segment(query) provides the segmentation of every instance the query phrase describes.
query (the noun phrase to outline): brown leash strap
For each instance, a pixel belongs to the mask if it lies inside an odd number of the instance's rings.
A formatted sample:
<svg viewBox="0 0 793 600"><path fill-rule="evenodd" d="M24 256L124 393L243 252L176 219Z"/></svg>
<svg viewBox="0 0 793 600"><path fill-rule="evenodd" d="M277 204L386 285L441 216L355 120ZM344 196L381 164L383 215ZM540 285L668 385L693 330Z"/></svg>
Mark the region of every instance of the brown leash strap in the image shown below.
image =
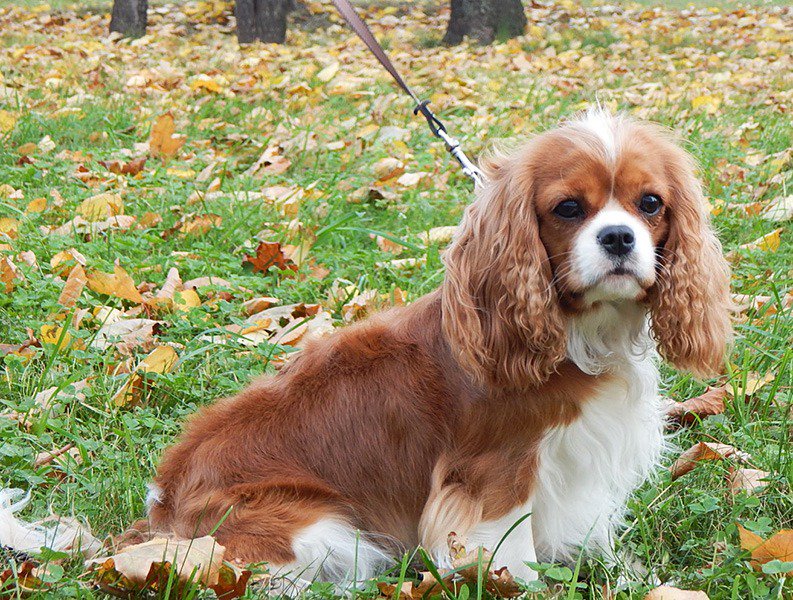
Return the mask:
<svg viewBox="0 0 793 600"><path fill-rule="evenodd" d="M433 134L444 141L447 149L462 167L464 174L471 178L476 186L481 186L484 179L483 174L468 158L462 150L458 141L450 136L444 126L428 107L429 101L421 101L402 78L393 65L383 49L367 26L355 10L348 0L331 0L343 18L398 84L416 103L414 114L421 112Z"/></svg>

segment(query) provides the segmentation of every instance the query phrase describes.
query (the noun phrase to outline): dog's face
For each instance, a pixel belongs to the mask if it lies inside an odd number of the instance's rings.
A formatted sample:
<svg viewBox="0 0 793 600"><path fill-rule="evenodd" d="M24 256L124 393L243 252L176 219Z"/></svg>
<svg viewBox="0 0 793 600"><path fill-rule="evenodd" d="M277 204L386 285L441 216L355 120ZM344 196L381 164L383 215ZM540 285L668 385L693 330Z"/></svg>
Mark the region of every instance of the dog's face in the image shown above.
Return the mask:
<svg viewBox="0 0 793 600"><path fill-rule="evenodd" d="M674 210L674 182L670 180L669 166L672 162L667 149L646 130L637 127L629 134L618 126L609 127L584 121L573 136L569 130L555 130L539 141L538 156L553 157L534 162L535 202L540 236L553 272L553 280L563 309L570 312L585 311L603 301L644 300L656 281L662 255L657 250L664 247L670 232L670 211Z"/></svg>
<svg viewBox="0 0 793 600"><path fill-rule="evenodd" d="M444 287L444 329L462 362L482 379L496 385L525 385L544 381L567 356L566 334L570 320L596 309L604 302L639 302L649 309L653 336L663 357L676 366L702 376L720 372L729 335L729 271L708 219L707 209L691 158L660 127L594 111L537 137L517 151L484 164L488 181L467 211L457 236L446 254L447 275Z"/></svg>

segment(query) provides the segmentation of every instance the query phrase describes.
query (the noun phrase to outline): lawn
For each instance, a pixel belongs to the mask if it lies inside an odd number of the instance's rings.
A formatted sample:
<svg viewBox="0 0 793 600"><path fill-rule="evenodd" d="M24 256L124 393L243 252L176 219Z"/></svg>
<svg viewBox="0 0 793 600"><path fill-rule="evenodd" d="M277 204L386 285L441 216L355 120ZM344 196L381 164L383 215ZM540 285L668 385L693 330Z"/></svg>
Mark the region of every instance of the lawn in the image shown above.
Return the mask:
<svg viewBox="0 0 793 600"><path fill-rule="evenodd" d="M411 106L324 1L308 3L293 16L286 46L238 47L233 32L230 3L212 0L154 6L147 37L132 42L107 39L107 12L73 5L0 4L0 486L32 490L32 503L17 516L28 521L54 514L79 517L103 540L143 515L146 489L162 449L172 441L185 417L215 398L236 392L255 376L272 371L316 331L337 327L379 308L412 301L441 283L443 238L434 228L456 224L471 195L471 185L411 111ZM689 9L567 0L527 6L527 35L488 47L439 45L447 15L444 2L377 4L363 11L399 67L473 157L493 143L538 133L597 100L608 107L665 124L680 133L699 162L714 220L733 267L736 337L725 379L701 382L665 369L662 392L678 402L720 387L726 410L672 432L680 450L702 441L733 445L746 457L704 461L677 479L665 469L635 495L619 544L649 567L659 580L718 599L783 598L791 595L791 562L754 565L739 543L739 525L764 538L793 526L790 396L791 280L791 38L793 11L777 3L698 3ZM652 584L636 580L620 589L621 569L587 561L578 573L544 564L544 580L525 591L528 597L641 598ZM98 597L78 558L56 564L40 597ZM746 490L733 485L741 468L763 471L762 487ZM268 248L292 270L261 265ZM295 308L248 319L271 302ZM309 593L329 598L328 586L316 585ZM369 598L380 593L371 582L362 593ZM457 595L482 595L474 584ZM250 587L248 597L264 595L263 588ZM382 581L396 581L399 567ZM10 580L12 597L23 594Z"/></svg>

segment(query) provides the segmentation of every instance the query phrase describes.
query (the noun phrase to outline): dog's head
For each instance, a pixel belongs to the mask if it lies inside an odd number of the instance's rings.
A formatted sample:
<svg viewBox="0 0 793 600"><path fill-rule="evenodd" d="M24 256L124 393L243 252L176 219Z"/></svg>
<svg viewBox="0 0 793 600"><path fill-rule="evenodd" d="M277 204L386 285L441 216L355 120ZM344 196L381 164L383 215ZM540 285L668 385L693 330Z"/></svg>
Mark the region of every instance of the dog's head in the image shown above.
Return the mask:
<svg viewBox="0 0 793 600"><path fill-rule="evenodd" d="M650 307L652 330L662 356L675 366L703 377L720 371L730 331L728 312L729 272L718 241L709 225L707 211L692 160L662 128L595 110L533 139L518 151L484 162L487 182L467 211L457 235L446 255L447 275L443 291L444 330L461 363L480 379L493 385L522 387L545 381L566 356L566 321L599 308L604 304L639 303Z"/></svg>

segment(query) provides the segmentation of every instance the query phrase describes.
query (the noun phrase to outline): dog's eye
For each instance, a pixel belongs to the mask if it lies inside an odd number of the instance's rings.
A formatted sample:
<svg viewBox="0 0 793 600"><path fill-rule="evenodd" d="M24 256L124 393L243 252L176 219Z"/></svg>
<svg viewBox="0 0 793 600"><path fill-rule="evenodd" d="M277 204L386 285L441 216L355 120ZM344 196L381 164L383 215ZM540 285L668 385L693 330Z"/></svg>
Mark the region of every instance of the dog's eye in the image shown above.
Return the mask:
<svg viewBox="0 0 793 600"><path fill-rule="evenodd" d="M660 210L662 203L661 199L657 195L651 194L646 194L641 199L639 203L639 209L648 216L656 215Z"/></svg>
<svg viewBox="0 0 793 600"><path fill-rule="evenodd" d="M584 211L579 201L572 199L561 201L553 210L554 214L563 219L571 220L579 218L584 216Z"/></svg>

